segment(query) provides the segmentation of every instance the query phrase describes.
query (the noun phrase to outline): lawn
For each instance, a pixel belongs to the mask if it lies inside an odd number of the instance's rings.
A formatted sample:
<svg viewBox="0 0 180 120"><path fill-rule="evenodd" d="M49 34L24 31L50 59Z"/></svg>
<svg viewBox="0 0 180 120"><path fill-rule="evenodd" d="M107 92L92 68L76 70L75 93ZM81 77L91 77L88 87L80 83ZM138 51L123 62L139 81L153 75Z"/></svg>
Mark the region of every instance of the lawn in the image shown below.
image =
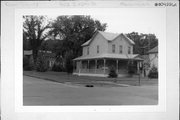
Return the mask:
<svg viewBox="0 0 180 120"><path fill-rule="evenodd" d="M78 85L83 84L81 85L88 84L95 84L99 86L107 86L108 84L116 87L119 84L124 84L128 85L137 86L139 85L139 76L127 77L110 78L104 77L80 76L69 74L62 72L54 72L50 71L46 72L26 71L24 71L23 74L27 76L29 76L46 80L58 82L63 83L69 83ZM141 77L140 80L140 85L158 85L158 79L150 79Z"/></svg>

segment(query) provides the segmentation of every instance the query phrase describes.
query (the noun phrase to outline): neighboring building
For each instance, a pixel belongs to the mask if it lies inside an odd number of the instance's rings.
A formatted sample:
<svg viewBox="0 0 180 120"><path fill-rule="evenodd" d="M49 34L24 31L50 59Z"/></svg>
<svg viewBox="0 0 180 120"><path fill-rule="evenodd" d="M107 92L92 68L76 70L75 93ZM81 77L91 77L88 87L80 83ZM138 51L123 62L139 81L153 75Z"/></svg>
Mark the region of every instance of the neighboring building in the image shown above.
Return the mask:
<svg viewBox="0 0 180 120"><path fill-rule="evenodd" d="M45 58L45 59L48 63L49 68L50 70L53 66L56 59L55 54L50 51L39 50L38 53L39 54L43 54ZM24 50L23 53L23 57L26 57L30 60L28 61L32 63L33 61L33 57L32 50Z"/></svg>
<svg viewBox="0 0 180 120"><path fill-rule="evenodd" d="M33 50L23 50L23 58L24 56L27 57L29 59L33 58L32 51Z"/></svg>
<svg viewBox="0 0 180 120"><path fill-rule="evenodd" d="M140 55L139 57L143 59L143 61L142 65L140 65L142 76L145 77L149 74L150 66L150 61L148 53L147 55Z"/></svg>
<svg viewBox="0 0 180 120"><path fill-rule="evenodd" d="M116 69L116 73L120 76L126 75L128 72L127 68L128 66L128 62L133 61L134 64L136 69L136 73L139 69L139 66L142 59L138 57L138 54L133 54L133 46L135 43L125 35L123 34L117 34L99 31L97 31L90 40L82 44L83 50L83 55L79 57L74 59L74 63L75 65L74 69L74 74L79 75L101 76L107 76L109 72L109 69L112 67Z"/></svg>
<svg viewBox="0 0 180 120"><path fill-rule="evenodd" d="M143 68L142 73L144 74L141 74L145 77L148 76L149 72L153 66L157 67L158 69L158 46L155 47L147 52L149 54L145 55L140 55L139 57L143 59L144 61L143 60L143 65L142 70Z"/></svg>
<svg viewBox="0 0 180 120"><path fill-rule="evenodd" d="M150 63L150 68L152 68L154 66L158 68L158 46L157 46L152 49L148 51Z"/></svg>
<svg viewBox="0 0 180 120"><path fill-rule="evenodd" d="M51 70L54 64L56 59L55 55L56 54L51 52L53 51L40 50L39 49L38 54L43 54L45 58L45 59L48 63L49 67L49 70Z"/></svg>

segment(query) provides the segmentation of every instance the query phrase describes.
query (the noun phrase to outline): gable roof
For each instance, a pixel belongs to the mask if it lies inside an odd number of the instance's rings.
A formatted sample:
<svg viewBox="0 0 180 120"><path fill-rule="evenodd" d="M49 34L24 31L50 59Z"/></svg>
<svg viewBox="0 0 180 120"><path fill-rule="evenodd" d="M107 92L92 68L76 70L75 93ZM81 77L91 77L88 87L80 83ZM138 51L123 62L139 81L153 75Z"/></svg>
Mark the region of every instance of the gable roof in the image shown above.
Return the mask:
<svg viewBox="0 0 180 120"><path fill-rule="evenodd" d="M99 32L106 40L111 41L115 39L119 34L112 33L99 31Z"/></svg>
<svg viewBox="0 0 180 120"><path fill-rule="evenodd" d="M149 63L150 59L149 60L149 55L139 55L140 58L144 60L144 63Z"/></svg>
<svg viewBox="0 0 180 120"><path fill-rule="evenodd" d="M90 42L92 42L94 38L98 33L102 35L106 40L111 42L111 41L115 40L118 36L122 35L126 40L127 38L127 41L131 44L135 44L134 41L133 41L130 39L125 35L121 33L121 34L107 32L99 31L97 31L90 40L89 40L80 46L85 46L90 44Z"/></svg>
<svg viewBox="0 0 180 120"><path fill-rule="evenodd" d="M152 49L147 52L149 53L158 53L158 46L157 46Z"/></svg>

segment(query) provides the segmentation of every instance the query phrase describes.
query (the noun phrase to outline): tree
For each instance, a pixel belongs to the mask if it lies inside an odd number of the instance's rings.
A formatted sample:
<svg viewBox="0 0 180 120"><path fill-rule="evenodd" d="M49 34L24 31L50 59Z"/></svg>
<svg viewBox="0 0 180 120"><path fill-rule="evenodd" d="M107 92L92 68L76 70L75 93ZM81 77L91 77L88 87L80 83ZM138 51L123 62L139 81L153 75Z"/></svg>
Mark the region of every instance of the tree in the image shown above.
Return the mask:
<svg viewBox="0 0 180 120"><path fill-rule="evenodd" d="M133 33L128 33L127 36L135 42L135 44L133 48L133 50L134 54L138 54L142 55L147 54L148 51L158 45L158 40L154 34L141 34L143 33L139 34L138 32L131 32Z"/></svg>
<svg viewBox="0 0 180 120"><path fill-rule="evenodd" d="M60 39L64 42L59 43L59 45L54 49L56 49L56 53L61 54L64 58L66 51L73 51L74 57L80 56L82 52L81 44L82 46L82 44L90 39L96 31L97 30L99 30L104 31L106 28L106 24L102 24L100 21L92 19L90 16L85 16L81 15L79 16L58 16L54 22L52 24L52 31L51 29L50 33L55 36L60 36Z"/></svg>
<svg viewBox="0 0 180 120"><path fill-rule="evenodd" d="M68 51L67 53L66 51L65 58L65 64L66 70L68 74L73 72L73 63L72 59L74 58L73 52L72 51Z"/></svg>
<svg viewBox="0 0 180 120"><path fill-rule="evenodd" d="M35 63L36 63L38 52L38 50L42 42L48 35L46 30L50 27L48 22L46 21L46 17L42 16L39 16L29 15L27 16L23 16L24 21L23 24L23 41L25 41L24 39L28 40L29 42L29 47L32 49L33 53L33 58Z"/></svg>

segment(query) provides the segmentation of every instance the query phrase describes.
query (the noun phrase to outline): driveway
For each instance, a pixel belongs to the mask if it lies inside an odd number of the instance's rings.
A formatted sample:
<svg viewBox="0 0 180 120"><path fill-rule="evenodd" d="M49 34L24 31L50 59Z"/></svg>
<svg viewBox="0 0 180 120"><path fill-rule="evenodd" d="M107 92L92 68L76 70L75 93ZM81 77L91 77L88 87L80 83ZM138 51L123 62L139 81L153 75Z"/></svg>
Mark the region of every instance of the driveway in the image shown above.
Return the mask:
<svg viewBox="0 0 180 120"><path fill-rule="evenodd" d="M158 104L158 86L153 85L153 86L147 85L149 86L139 86L117 87L90 87L90 88L82 86L67 84L60 83L32 77L24 76L23 79L23 104L32 106L33 105L44 105L42 106L53 105L57 106L60 105L154 105Z"/></svg>

